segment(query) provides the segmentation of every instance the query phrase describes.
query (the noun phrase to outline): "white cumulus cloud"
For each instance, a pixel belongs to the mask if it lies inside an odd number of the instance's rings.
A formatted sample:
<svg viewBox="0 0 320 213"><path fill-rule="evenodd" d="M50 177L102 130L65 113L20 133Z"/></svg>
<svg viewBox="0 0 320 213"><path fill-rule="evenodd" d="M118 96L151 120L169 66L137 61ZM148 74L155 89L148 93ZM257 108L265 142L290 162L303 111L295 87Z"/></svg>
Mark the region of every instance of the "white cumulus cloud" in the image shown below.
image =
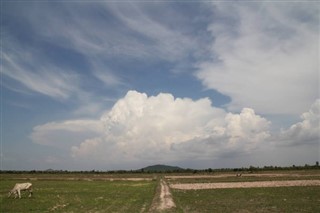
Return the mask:
<svg viewBox="0 0 320 213"><path fill-rule="evenodd" d="M254 110L247 108L243 109L240 114L227 113L222 109L214 107L209 99L205 98L204 99L194 100L187 98L174 98L171 94L165 93L161 93L156 96L147 96L146 94L133 91L129 91L125 97L117 101L111 110L102 116L101 120L104 124L104 137L99 139L97 138L87 140L77 146L72 146L72 156L75 158L91 158L92 154L97 157L108 161L117 159L120 161L143 161L147 160L156 162L163 159L170 160L178 160L187 156L197 155L199 157L210 158L223 152L250 152L258 144L270 136L268 131L270 122L263 118L255 114Z"/></svg>
<svg viewBox="0 0 320 213"><path fill-rule="evenodd" d="M254 110L249 108L244 108L240 114L234 114L230 113L225 117L226 123L226 134L229 138L230 145L236 144L238 142L245 142L245 147L249 148L253 147L256 143L263 141L270 136L269 130L270 122L266 119L260 116L255 114Z"/></svg>
<svg viewBox="0 0 320 213"><path fill-rule="evenodd" d="M315 101L309 110L301 115L302 121L278 132L270 132L271 122L259 115L252 108L244 108L238 113L232 113L213 106L211 101L207 98L196 100L188 98L176 98L170 93L161 93L156 96L151 96L135 91L128 91L126 95L117 101L111 109L103 114L99 120L70 120L48 123L34 127L31 137L34 143L60 148L70 153L69 159L75 162L85 162L92 165L104 165L110 168L121 168L125 165L141 166L147 163L188 161L192 159L199 160L223 159L250 155L263 151L267 146L269 151L279 148L306 144L315 145L319 144L320 100Z"/></svg>
<svg viewBox="0 0 320 213"><path fill-rule="evenodd" d="M320 140L320 99L319 99L315 101L315 102L311 107L309 111L302 114L301 117L302 121L292 125L290 128L281 131L277 140L279 140L281 145L299 145L314 144L318 144L319 146Z"/></svg>
<svg viewBox="0 0 320 213"><path fill-rule="evenodd" d="M260 116L255 114L254 110L249 108L244 108L240 114L227 113L224 119L224 124L213 126L212 131L206 137L197 137L185 143L177 144L173 144L173 148L186 157L189 155L206 159L211 158L217 158L222 156L231 154L234 155L243 153L248 154L264 142L271 136L269 132L269 127L271 123L266 119Z"/></svg>

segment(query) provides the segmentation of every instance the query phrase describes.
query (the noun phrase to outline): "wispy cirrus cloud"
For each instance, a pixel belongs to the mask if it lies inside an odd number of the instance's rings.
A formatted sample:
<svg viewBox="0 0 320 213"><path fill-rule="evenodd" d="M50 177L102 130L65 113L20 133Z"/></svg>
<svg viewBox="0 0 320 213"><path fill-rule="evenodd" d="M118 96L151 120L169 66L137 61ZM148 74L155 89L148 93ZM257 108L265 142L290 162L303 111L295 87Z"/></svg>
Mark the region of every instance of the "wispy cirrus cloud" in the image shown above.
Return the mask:
<svg viewBox="0 0 320 213"><path fill-rule="evenodd" d="M28 34L38 39L32 41L32 46L28 43L23 41L10 26L4 28L9 36L17 39L13 42L3 42L8 46L19 49L19 54L15 53L10 57L11 69L15 67L20 70L20 74L16 77L12 74L7 76L20 82L32 90L51 97L67 98L72 94L72 90L80 89L87 77L100 80L100 84L109 90L120 90L124 87L130 87L130 82L126 81L126 76L131 73L132 66L130 61L135 60L140 63L148 65L162 61L173 63L179 70L186 67L191 67L190 56L202 51L197 51L200 39L194 39L191 28L187 30L176 29L157 16L154 16L152 12L158 5L150 4L133 4L99 3L89 5L80 3L74 4L65 3L59 4L31 4L23 9L19 6L15 8L23 22ZM180 13L174 13L172 8L168 7L167 13L179 17L181 22L188 22ZM64 51L64 57L60 56L58 65L55 50ZM26 54L27 50L32 56L32 60L28 60L18 55ZM179 61L189 62L190 66L179 64ZM48 84L42 83L44 79L50 77L52 81L48 80ZM46 72L40 73L41 66L46 68ZM81 75L72 75L72 70ZM73 59L71 55L77 55L80 57ZM124 61L129 61L129 65L125 65ZM11 15L4 16L9 20ZM55 6L58 10L50 10ZM77 60L78 65L71 61ZM44 45L49 46L44 49ZM67 68L64 64L68 64Z"/></svg>
<svg viewBox="0 0 320 213"><path fill-rule="evenodd" d="M130 35L134 38L138 39L138 42L144 46L137 49L146 51L147 54L142 57L152 58L156 57L168 61L175 61L183 58L190 54L191 50L195 50L196 46L195 40L191 37L183 34L181 31L172 29L164 23L156 20L148 13L148 6L155 6L153 5L144 6L144 4L108 4L108 7L111 8L112 13L133 33L140 35L144 39L140 40L138 36ZM174 15L173 13L170 15Z"/></svg>
<svg viewBox="0 0 320 213"><path fill-rule="evenodd" d="M183 58L189 55L191 49L196 50L197 44L190 34L184 33L180 29L176 29L157 17L153 16L152 12L157 6L156 4L130 3L125 4L110 2L94 3L87 7L86 5L78 4L74 5L64 4L62 9L60 18L53 20L48 16L43 20L35 20L34 16L30 16L30 22L37 27L43 26L43 23L52 23L51 28L40 32L45 38L59 40L61 44L80 52L89 58L102 60L108 57L114 58L118 57L125 58L130 58L142 60L156 60L175 61ZM173 13L171 7L166 7L172 16L179 16L179 13ZM65 25L66 20L69 24ZM78 13L82 13L81 17Z"/></svg>
<svg viewBox="0 0 320 213"><path fill-rule="evenodd" d="M37 59L34 57L32 52L27 53L23 51L8 51L4 50L2 54L3 72L4 77L9 78L19 83L14 85L3 84L4 86L8 85L8 88L14 90L23 92L22 87L26 88L30 91L45 95L57 99L66 99L70 97L78 88L79 80L79 76L75 72L69 71L64 70L54 65L41 62L41 59Z"/></svg>
<svg viewBox="0 0 320 213"><path fill-rule="evenodd" d="M100 62L94 62L94 64L92 64L93 68L92 75L99 80L104 83L104 86L110 88L120 86L125 86L125 84L126 84L122 78L115 74L115 71L110 69L107 65Z"/></svg>

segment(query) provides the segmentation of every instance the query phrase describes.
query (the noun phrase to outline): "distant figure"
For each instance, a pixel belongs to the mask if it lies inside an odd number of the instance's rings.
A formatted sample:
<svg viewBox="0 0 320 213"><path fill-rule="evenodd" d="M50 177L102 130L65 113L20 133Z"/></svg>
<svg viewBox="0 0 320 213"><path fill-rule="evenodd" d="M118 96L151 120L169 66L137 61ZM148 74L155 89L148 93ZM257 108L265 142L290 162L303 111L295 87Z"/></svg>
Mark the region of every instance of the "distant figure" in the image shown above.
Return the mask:
<svg viewBox="0 0 320 213"><path fill-rule="evenodd" d="M28 191L29 193L29 197L33 196L32 195L32 183L16 183L12 190L10 190L9 194L8 192L8 197L9 197L13 194L15 195L14 198L17 198L18 195L20 199L21 197L21 191Z"/></svg>
<svg viewBox="0 0 320 213"><path fill-rule="evenodd" d="M242 175L242 173L238 173L237 172L236 177L241 177Z"/></svg>

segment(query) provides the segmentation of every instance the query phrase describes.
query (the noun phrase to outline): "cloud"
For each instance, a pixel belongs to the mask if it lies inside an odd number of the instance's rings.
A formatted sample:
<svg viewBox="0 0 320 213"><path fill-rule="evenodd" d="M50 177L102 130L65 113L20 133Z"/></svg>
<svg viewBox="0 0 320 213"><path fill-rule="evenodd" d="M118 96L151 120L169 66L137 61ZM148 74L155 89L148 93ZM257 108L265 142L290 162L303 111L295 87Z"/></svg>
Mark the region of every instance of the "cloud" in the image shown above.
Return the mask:
<svg viewBox="0 0 320 213"><path fill-rule="evenodd" d="M62 69L54 65L41 62L41 60L35 58L32 53L28 53L21 50L17 51L6 49L2 54L3 69L3 73L5 78L9 78L19 83L14 86L6 84L2 84L5 86L8 85L8 88L20 92L24 92L22 88L26 88L31 91L51 97L57 99L67 99L74 93L78 90L79 79L77 74L71 71L62 70ZM20 87L18 86L20 83Z"/></svg>
<svg viewBox="0 0 320 213"><path fill-rule="evenodd" d="M92 92L92 86L88 89L88 85L90 86L89 76L84 77L86 73L82 73L72 68L65 66L63 62L59 63L52 62L51 59L46 56L47 52L45 53L34 47L27 45L27 47L23 48L21 43L13 38L5 38L3 52L1 56L3 69L2 68L3 80L0 84L10 90L29 96L36 95L34 94L45 96L66 104L75 104L75 106L72 113L79 115L92 115L96 116L97 113L101 113L101 105L106 103L106 98L97 96L100 95ZM121 82L117 81L118 80L110 75L109 76L101 72L101 81L107 81L108 76L110 78L109 83L109 87L117 85ZM12 105L18 106L18 104L8 102ZM24 107L21 103L19 107Z"/></svg>
<svg viewBox="0 0 320 213"><path fill-rule="evenodd" d="M2 86L15 92L30 96L35 94L42 95L67 104L75 104L72 114L96 116L101 111L102 105L107 102L114 101L112 98L104 97L96 90L97 86L106 87L109 91L119 86L124 84L120 79L100 63L95 63L94 68L92 72L92 76L84 71L66 64L69 59L68 57L58 63L54 63L51 57L48 57L47 51L43 52L42 47L37 48L28 45L23 49L21 42L12 38L5 38L3 52L1 56L3 69L3 80L1 83Z"/></svg>
<svg viewBox="0 0 320 213"><path fill-rule="evenodd" d="M100 158L108 161L118 159L119 161L132 162L152 161L157 162L164 159L169 160L179 160L186 157L195 156L199 158L212 158L228 152L244 152L249 153L260 143L269 137L269 128L270 122L263 118L255 114L253 110L246 108L239 114L226 113L223 109L213 107L210 100L206 98L194 101L188 98L174 98L171 94L165 93L161 93L156 96L148 96L144 93L140 93L135 91L129 91L125 97L117 101L111 110L102 116L101 120L104 124L105 131L103 138L95 138L87 140L80 144L72 147L72 156L77 159L86 159L91 157L93 152L95 157L100 156Z"/></svg>
<svg viewBox="0 0 320 213"><path fill-rule="evenodd" d="M234 4L223 3L213 3L215 18L208 29L214 38L211 48L211 59L204 62L199 62L196 75L207 88L216 90L231 97L231 102L227 105L229 110L239 110L245 107L250 106L260 113L269 114L298 114L307 109L310 104L320 95L318 91L319 85L319 45L319 11L316 3L303 3L299 2L290 4L286 3L260 2L247 4L247 2Z"/></svg>
<svg viewBox="0 0 320 213"><path fill-rule="evenodd" d="M161 59L172 62L188 56L190 50L195 48L195 43L189 36L182 33L177 29L170 27L161 20L157 20L157 17L151 12L157 8L157 4L142 4L138 2L125 4L110 2L96 2L91 4L55 4L59 10L53 12L50 8L50 4L33 5L28 7L19 13L30 27L39 30L35 33L45 40L71 49L83 55L93 64L109 59L113 60L119 57L122 59L127 58L142 60L157 60ZM169 4L163 4L167 12L171 11L170 15L179 14L178 10L173 13ZM40 15L43 19L37 19Z"/></svg>
<svg viewBox="0 0 320 213"><path fill-rule="evenodd" d="M320 99L317 99L311 107L309 111L302 114L301 117L302 121L292 125L290 128L281 131L278 137L275 138L276 143L279 145L291 146L317 144L319 145L320 139Z"/></svg>
<svg viewBox="0 0 320 213"><path fill-rule="evenodd" d="M271 123L266 119L260 116L255 114L254 110L249 108L244 108L240 114L235 114L229 113L225 118L227 124L226 127L226 135L230 137L230 141L228 142L232 145L240 141L245 142L248 147L249 148L256 143L263 141L271 135L268 131Z"/></svg>
<svg viewBox="0 0 320 213"><path fill-rule="evenodd" d="M181 162L192 159L202 161L216 159L235 158L243 156L250 156L267 150L271 152L278 147L295 147L306 144L315 145L319 142L319 124L320 100L316 101L309 110L301 115L302 121L295 124L290 127L279 132L270 132L271 122L259 115L252 108L243 108L240 113L232 113L213 106L211 101L207 98L196 100L188 98L176 98L170 93L161 93L155 96L151 96L135 91L128 91L126 95L115 103L111 109L106 112L97 120L69 120L58 122L53 122L34 127L31 137L34 143L59 148L70 153L70 161L77 162L82 161L92 165L101 165L101 162L106 162L106 166L110 168L128 166L141 166L147 163L170 162ZM287 153L288 149L282 151Z"/></svg>
<svg viewBox="0 0 320 213"><path fill-rule="evenodd" d="M103 127L102 123L98 120L65 120L67 121L56 122L52 122L41 125L35 126L32 133L30 137L34 143L49 146L56 147L64 149L72 147L74 145L79 144L85 140L90 139L94 137L101 136L103 132Z"/></svg>
<svg viewBox="0 0 320 213"><path fill-rule="evenodd" d="M32 91L58 99L66 100L74 96L80 100L79 106L95 100L81 99L83 91L89 92L93 96L101 95L92 90L99 87L110 93L124 94L123 88L128 88L128 84L132 83L132 69L143 70L140 66L159 65L159 61L168 63L168 69L181 70L190 65L183 65L190 61L191 55L196 53L201 39L195 40L191 34L192 30L189 24L190 17L183 14L183 10L175 11L170 4L149 4L131 3L125 4L97 2L90 4L71 4L65 3L53 4L17 4L5 5L8 10L4 15L4 19L8 24L3 28L7 36L3 42L5 46L4 50L7 61L4 67L6 78L4 83L10 90L23 91L19 88L11 88L10 79L18 82ZM182 28L173 27L165 17L154 15L153 11L160 6L169 14L181 17L175 21L183 24ZM22 37L17 31L14 24L19 24L26 30ZM17 17L11 14L20 14ZM87 86L92 83L96 86ZM78 112L85 111L79 108ZM56 8L53 13L52 7ZM189 27L188 31L183 28Z"/></svg>
<svg viewBox="0 0 320 213"><path fill-rule="evenodd" d="M211 158L216 158L227 155L236 155L245 153L246 154L250 153L262 143L266 141L271 135L269 131L270 123L267 119L255 114L254 110L249 108L244 108L240 114L227 113L224 119L224 124L215 126L214 125L213 130L207 137L197 137L185 143L173 144L173 148L187 157L193 155L194 157L206 159Z"/></svg>
<svg viewBox="0 0 320 213"><path fill-rule="evenodd" d="M100 10L92 4L88 8L80 4L54 4L58 9L53 14L51 7L54 5L48 4L5 4L6 10L3 16L5 25L3 27L5 36L3 40L3 53L1 56L4 74L2 85L9 89L19 93L38 94L66 103L69 106L74 104L74 114L96 115L99 112L101 104L105 104L104 101L106 95L110 98L114 98L116 92L125 85L118 75L106 66L110 50L106 45L112 37L110 28L105 25L108 21L101 23L95 12L90 12L91 8L95 11ZM18 17L11 14L19 14ZM20 28L25 31L19 32ZM119 38L118 35L113 38Z"/></svg>
<svg viewBox="0 0 320 213"><path fill-rule="evenodd" d="M105 72L99 71L94 71L94 76L95 76L100 80L106 84L106 86L112 86L120 84L121 82L118 78L111 73L109 72L103 71Z"/></svg>
<svg viewBox="0 0 320 213"><path fill-rule="evenodd" d="M175 98L170 94L161 93L158 95L149 97L145 94L134 91L129 91L125 97L117 101L112 110L102 117L106 130L106 140L113 143L117 150L122 154L123 158L131 159L142 158L160 158L161 154L165 154L170 152L170 147L173 142L181 142L186 141L198 136L202 136L210 126L222 122L221 115L225 113L223 110L211 107L211 103L209 99L201 99L196 101L186 98Z"/></svg>
<svg viewBox="0 0 320 213"><path fill-rule="evenodd" d="M97 152L99 147L102 142L102 139L100 138L91 138L93 139L88 139L81 143L79 147L75 146L72 146L71 150L72 154L72 157L81 156L86 156L90 155L91 156L95 156L95 152Z"/></svg>
<svg viewBox="0 0 320 213"><path fill-rule="evenodd" d="M157 21L155 16L149 11L156 5L162 7L156 4L154 5L150 5L136 3L132 4L109 4L108 2L107 7L115 16L118 19L131 31L131 38L137 41L138 47L135 52L141 52L141 50L146 51L141 56L149 58L157 57L169 61L176 61L185 57L189 54L190 50L194 49L195 41L190 38L179 31L171 28L162 20L161 21ZM133 34L139 34L143 39L137 39L140 37ZM166 7L166 11L170 11L171 7ZM171 15L178 15L177 11L176 14L171 13ZM133 47L137 45L129 45ZM135 53L132 55L140 55Z"/></svg>

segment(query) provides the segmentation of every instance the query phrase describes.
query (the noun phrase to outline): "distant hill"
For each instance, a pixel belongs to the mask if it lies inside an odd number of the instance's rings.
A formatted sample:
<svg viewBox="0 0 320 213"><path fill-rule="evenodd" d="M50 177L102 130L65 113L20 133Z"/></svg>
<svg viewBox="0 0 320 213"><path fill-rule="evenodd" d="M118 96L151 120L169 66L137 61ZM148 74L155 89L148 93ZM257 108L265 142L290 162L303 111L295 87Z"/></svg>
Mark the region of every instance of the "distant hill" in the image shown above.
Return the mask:
<svg viewBox="0 0 320 213"><path fill-rule="evenodd" d="M140 169L146 172L164 172L181 171L185 169L176 166L160 165L151 165L153 166L148 166L144 168Z"/></svg>

